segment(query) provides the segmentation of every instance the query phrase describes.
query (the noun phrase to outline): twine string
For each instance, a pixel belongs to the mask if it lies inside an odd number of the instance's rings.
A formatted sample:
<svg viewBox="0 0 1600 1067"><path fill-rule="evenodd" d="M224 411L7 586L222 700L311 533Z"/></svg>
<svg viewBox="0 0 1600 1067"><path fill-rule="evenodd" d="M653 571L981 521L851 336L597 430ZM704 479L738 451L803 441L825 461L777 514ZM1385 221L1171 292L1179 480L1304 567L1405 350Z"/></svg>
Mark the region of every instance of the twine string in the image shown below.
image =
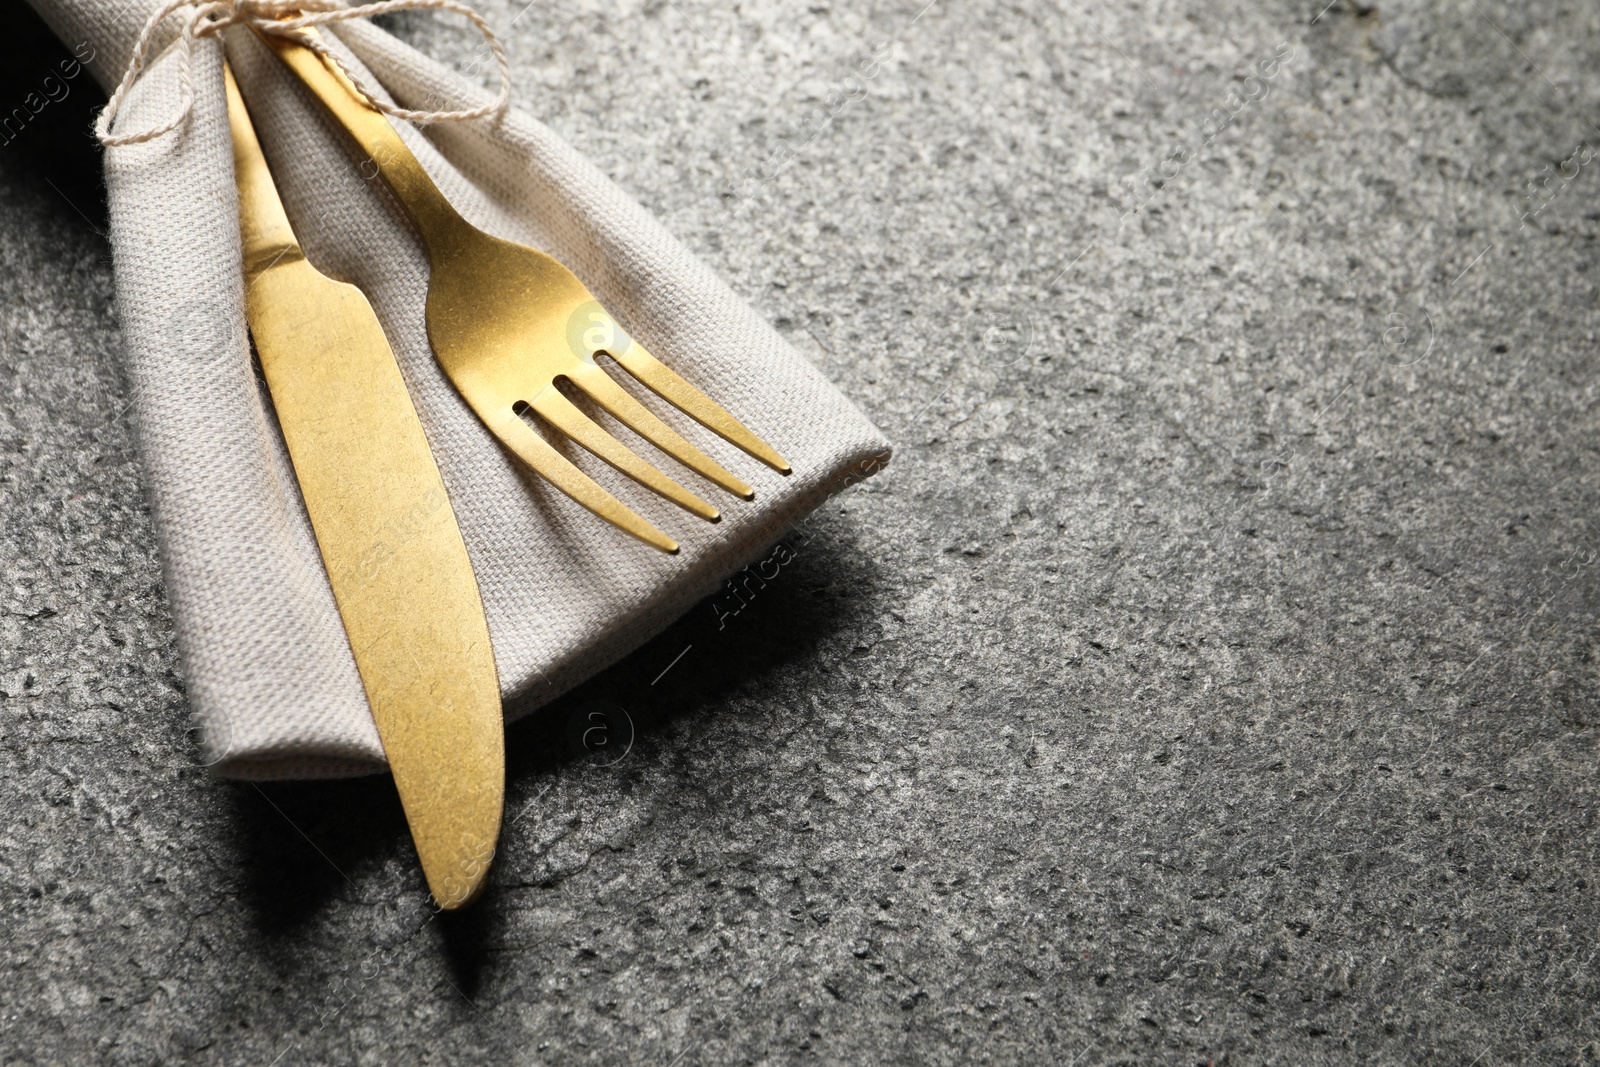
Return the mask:
<svg viewBox="0 0 1600 1067"><path fill-rule="evenodd" d="M216 35L232 25L244 24L265 35L287 38L313 51L335 66L375 109L391 117L420 124L471 120L501 113L510 97L510 70L501 42L483 17L461 0L380 0L348 6L341 0L171 0L149 17L138 38L124 76L95 122L95 132L104 146L113 147L150 142L185 124L194 107L193 51L196 40ZM305 31L320 26L404 10L441 10L465 16L482 35L495 60L501 82L495 101L479 108L451 111L414 111L389 104L363 82L318 37ZM177 39L179 102L177 113L169 120L133 133L112 133L111 128L129 93L145 70L152 42L168 18L188 7Z"/></svg>

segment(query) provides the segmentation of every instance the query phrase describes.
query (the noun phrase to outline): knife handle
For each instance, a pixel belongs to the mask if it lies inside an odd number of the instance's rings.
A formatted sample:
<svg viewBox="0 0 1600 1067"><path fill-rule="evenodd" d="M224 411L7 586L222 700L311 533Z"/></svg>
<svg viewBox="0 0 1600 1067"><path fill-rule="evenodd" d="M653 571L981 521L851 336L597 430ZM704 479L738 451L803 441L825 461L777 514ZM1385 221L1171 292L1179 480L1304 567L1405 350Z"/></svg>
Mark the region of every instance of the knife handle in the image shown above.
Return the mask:
<svg viewBox="0 0 1600 1067"><path fill-rule="evenodd" d="M272 264L304 257L279 196L231 68L224 63L224 77L232 139L236 182L240 203L241 240L246 276L251 281Z"/></svg>

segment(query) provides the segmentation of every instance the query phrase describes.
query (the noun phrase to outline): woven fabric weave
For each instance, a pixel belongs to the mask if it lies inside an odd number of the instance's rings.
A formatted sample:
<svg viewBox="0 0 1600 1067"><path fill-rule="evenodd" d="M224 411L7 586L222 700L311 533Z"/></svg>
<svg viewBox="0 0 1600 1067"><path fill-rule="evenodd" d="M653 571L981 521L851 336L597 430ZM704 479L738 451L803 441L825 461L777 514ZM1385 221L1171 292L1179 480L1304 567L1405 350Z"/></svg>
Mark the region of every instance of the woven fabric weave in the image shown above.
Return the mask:
<svg viewBox="0 0 1600 1067"><path fill-rule="evenodd" d="M425 252L371 166L247 29L233 28L224 43L292 221L310 259L320 270L364 289L391 341L443 475L479 580L504 693L524 713L559 695L659 632L846 483L880 469L890 453L883 435L821 374L638 204L541 123L513 109L498 119L399 130L438 185L467 218L493 234L542 248L570 267L634 336L784 454L796 472L782 478L637 389L642 400L758 490L754 504L725 498L723 522L708 525L644 491L577 450L572 459L680 543L681 554L668 558L609 527L520 466L477 421L431 357L423 319L428 272ZM108 149L105 157L118 306L137 432L193 712L201 728L202 759L222 776L259 779L333 777L382 771L383 754L267 393L254 371L244 318L237 208L222 73L224 42L210 38L196 45L194 113L180 129L151 142ZM404 107L475 107L490 95L371 24L353 21L324 34L350 65ZM117 82L151 0L31 0L65 43L94 49L90 68L103 85ZM117 123L141 129L178 107L175 55L159 56L130 94Z"/></svg>

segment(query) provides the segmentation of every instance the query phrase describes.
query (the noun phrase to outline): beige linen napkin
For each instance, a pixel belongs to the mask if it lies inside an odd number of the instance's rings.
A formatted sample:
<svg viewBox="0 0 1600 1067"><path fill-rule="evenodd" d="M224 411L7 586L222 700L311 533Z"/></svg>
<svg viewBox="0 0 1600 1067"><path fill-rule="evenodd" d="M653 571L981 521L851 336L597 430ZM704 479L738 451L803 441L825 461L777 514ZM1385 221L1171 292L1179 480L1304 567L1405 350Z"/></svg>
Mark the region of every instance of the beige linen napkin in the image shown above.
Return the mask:
<svg viewBox="0 0 1600 1067"><path fill-rule="evenodd" d="M542 124L514 109L497 118L417 128L395 123L438 185L468 218L491 233L547 250L572 269L634 336L784 454L796 473L782 478L650 398L651 406L758 490L753 505L723 496L723 522L706 525L574 450L578 464L681 543L681 555L666 557L609 527L523 468L485 431L433 362L423 322L428 266L423 250L382 184L293 79L246 29L227 30L226 46L298 235L317 267L366 291L396 352L456 510L481 587L504 693L524 711L552 699L656 634L848 481L877 471L889 456L884 436L799 354L633 200ZM383 754L267 394L256 376L243 322L239 235L219 40L207 37L194 52L194 112L181 128L150 142L107 149L106 168L118 306L137 429L193 711L201 725L203 760L224 776L254 779L345 776L383 770ZM324 34L358 75L412 109L475 107L491 95L366 22L347 22ZM102 86L115 85L155 0L31 0L69 49L79 47ZM138 80L117 121L117 130L148 129L180 108L177 54L170 49Z"/></svg>

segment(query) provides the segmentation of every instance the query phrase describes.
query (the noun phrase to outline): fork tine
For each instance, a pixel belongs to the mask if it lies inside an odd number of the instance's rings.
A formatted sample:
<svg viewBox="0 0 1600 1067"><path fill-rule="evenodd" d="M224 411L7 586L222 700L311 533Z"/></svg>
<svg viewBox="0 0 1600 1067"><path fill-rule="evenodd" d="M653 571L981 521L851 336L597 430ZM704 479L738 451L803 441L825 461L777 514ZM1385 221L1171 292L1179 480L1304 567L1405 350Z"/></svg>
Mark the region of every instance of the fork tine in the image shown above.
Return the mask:
<svg viewBox="0 0 1600 1067"><path fill-rule="evenodd" d="M622 355L607 352L632 376L715 433L782 474L789 475L793 470L785 459L765 442L750 431L737 419L684 379L658 360L635 341Z"/></svg>
<svg viewBox="0 0 1600 1067"><path fill-rule="evenodd" d="M668 536L620 502L558 452L508 407L502 411L479 412L491 431L508 447L541 476L575 501L628 534L664 552L676 555L679 546Z"/></svg>
<svg viewBox="0 0 1600 1067"><path fill-rule="evenodd" d="M701 517L713 522L719 521L721 516L718 510L662 473L608 433L553 387L544 390L538 399L530 405L534 411L557 429L609 464L647 488Z"/></svg>
<svg viewBox="0 0 1600 1067"><path fill-rule="evenodd" d="M568 372L567 377L580 389L611 414L654 445L725 489L745 499L754 499L754 490L702 452L654 415L596 365L587 364Z"/></svg>

